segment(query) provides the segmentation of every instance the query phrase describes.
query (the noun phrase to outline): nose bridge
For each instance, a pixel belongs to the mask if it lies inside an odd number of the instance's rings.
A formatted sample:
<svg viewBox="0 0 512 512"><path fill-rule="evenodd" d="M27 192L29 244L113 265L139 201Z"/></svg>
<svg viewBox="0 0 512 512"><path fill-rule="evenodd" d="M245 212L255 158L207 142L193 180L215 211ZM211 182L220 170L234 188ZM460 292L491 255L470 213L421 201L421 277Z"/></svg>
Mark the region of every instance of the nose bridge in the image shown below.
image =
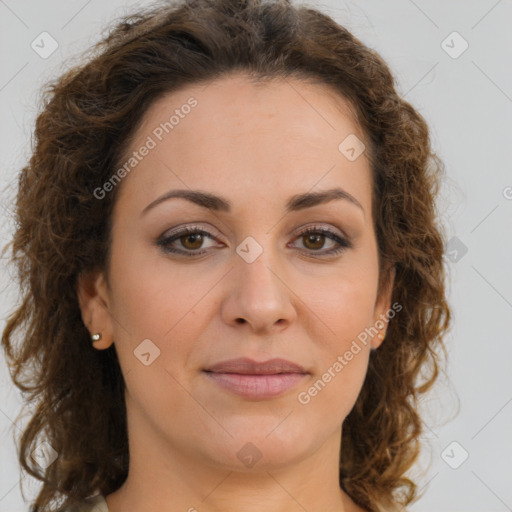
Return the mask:
<svg viewBox="0 0 512 512"><path fill-rule="evenodd" d="M293 320L294 312L289 291L283 282L283 277L279 275L281 266L277 262L278 258L271 246L271 237L265 237L266 245L258 243L255 239L248 237L237 247L235 259L235 268L233 274L233 285L230 289L230 293L226 300L223 313L227 322L240 324L242 320L251 325L254 330L262 330L269 329L277 323Z"/></svg>
<svg viewBox="0 0 512 512"><path fill-rule="evenodd" d="M267 247L252 261L248 261L241 257L237 264L237 284L238 292L251 299L254 307L259 306L262 310L265 306L268 308L275 307L278 302L281 302L283 293L282 284L278 278L273 267L272 249ZM250 248L250 251L255 249Z"/></svg>
<svg viewBox="0 0 512 512"><path fill-rule="evenodd" d="M272 299L276 300L282 293L281 286L282 284L278 278L276 272L272 267L271 259L268 255L267 251L258 257L255 261L248 263L244 261L239 263L240 270L238 274L239 285L244 289L245 293L254 294L256 297Z"/></svg>

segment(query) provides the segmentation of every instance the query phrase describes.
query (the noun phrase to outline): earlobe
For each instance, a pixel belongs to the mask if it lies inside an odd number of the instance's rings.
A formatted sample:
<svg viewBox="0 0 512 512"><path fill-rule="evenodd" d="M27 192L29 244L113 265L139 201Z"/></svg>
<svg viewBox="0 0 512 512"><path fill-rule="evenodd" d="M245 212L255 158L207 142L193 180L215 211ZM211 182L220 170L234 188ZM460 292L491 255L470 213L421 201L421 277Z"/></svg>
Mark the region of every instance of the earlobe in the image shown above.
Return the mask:
<svg viewBox="0 0 512 512"><path fill-rule="evenodd" d="M109 310L109 302L108 291L103 273L99 272L89 272L82 274L78 277L76 291L83 322L91 336L91 342L96 349L103 350L110 347L113 342L113 332L111 316Z"/></svg>
<svg viewBox="0 0 512 512"><path fill-rule="evenodd" d="M370 343L371 349L375 350L376 349L380 347L384 340L386 335L385 333L386 329L387 329L387 323L383 329L382 329L384 332L380 331L373 337Z"/></svg>

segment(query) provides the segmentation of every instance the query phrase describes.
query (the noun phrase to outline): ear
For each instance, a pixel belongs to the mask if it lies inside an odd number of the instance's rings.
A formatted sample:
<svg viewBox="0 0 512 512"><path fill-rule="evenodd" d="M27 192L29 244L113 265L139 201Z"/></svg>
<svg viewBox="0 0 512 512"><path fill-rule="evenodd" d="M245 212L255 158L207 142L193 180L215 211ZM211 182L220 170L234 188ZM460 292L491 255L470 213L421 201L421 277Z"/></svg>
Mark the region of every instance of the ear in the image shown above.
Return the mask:
<svg viewBox="0 0 512 512"><path fill-rule="evenodd" d="M109 309L109 298L108 287L102 272L96 271L80 274L77 281L77 295L82 317L84 324L88 329L91 335L98 333L101 334L100 340L92 342L95 349L103 350L109 348L114 341L113 336L112 320Z"/></svg>
<svg viewBox="0 0 512 512"><path fill-rule="evenodd" d="M377 297L375 305L374 314L373 325L378 332L372 337L371 344L372 349L378 348L382 343L385 338L389 320L389 312L391 308L391 301L395 278L396 270L394 265L390 264L383 270L386 274L383 279L383 283Z"/></svg>

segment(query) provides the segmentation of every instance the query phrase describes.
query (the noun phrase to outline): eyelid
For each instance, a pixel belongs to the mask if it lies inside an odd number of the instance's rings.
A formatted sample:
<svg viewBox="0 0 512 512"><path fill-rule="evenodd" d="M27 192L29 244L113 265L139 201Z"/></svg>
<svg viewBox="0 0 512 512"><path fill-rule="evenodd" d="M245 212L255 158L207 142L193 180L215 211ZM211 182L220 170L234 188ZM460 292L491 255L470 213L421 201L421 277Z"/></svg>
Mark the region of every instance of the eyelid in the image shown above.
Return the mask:
<svg viewBox="0 0 512 512"><path fill-rule="evenodd" d="M299 236L310 231L316 230L327 233L331 233L343 238L348 241L349 238L343 231L336 227L339 233L333 230L334 225L333 227L330 223L328 226L316 223L313 223L300 228L296 234L296 236Z"/></svg>
<svg viewBox="0 0 512 512"><path fill-rule="evenodd" d="M222 238L223 236L219 231L212 227L206 228L200 224L191 224L189 225L179 226L165 232L157 238L162 239L167 239L178 234L186 234L189 232L201 232L215 238Z"/></svg>

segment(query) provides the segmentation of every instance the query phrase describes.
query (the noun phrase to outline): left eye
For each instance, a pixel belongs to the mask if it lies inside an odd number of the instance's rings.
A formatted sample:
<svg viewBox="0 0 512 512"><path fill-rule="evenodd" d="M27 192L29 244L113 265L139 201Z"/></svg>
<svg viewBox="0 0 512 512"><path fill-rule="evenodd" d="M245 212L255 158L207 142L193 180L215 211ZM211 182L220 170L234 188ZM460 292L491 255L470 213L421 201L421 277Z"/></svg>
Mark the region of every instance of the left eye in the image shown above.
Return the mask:
<svg viewBox="0 0 512 512"><path fill-rule="evenodd" d="M337 254L351 247L350 242L327 228L314 227L305 230L300 233L297 238L299 240L303 240L303 245L306 249L310 249L313 253L318 252L313 256L325 256ZM331 247L321 252L318 251L323 248L326 241L331 241Z"/></svg>
<svg viewBox="0 0 512 512"><path fill-rule="evenodd" d="M214 247L214 244L207 247L203 245L207 239L215 242L215 237L210 233L204 230L192 227L188 227L166 237L162 238L156 242L164 252L190 257L199 256L205 254L207 250L199 250ZM307 250L314 256L319 257L337 254L351 247L351 244L345 239L330 230L323 228L310 228L303 231L297 235L296 240L302 240L303 249ZM329 240L331 247L325 250L324 245ZM176 242L180 244L181 248L175 246Z"/></svg>

